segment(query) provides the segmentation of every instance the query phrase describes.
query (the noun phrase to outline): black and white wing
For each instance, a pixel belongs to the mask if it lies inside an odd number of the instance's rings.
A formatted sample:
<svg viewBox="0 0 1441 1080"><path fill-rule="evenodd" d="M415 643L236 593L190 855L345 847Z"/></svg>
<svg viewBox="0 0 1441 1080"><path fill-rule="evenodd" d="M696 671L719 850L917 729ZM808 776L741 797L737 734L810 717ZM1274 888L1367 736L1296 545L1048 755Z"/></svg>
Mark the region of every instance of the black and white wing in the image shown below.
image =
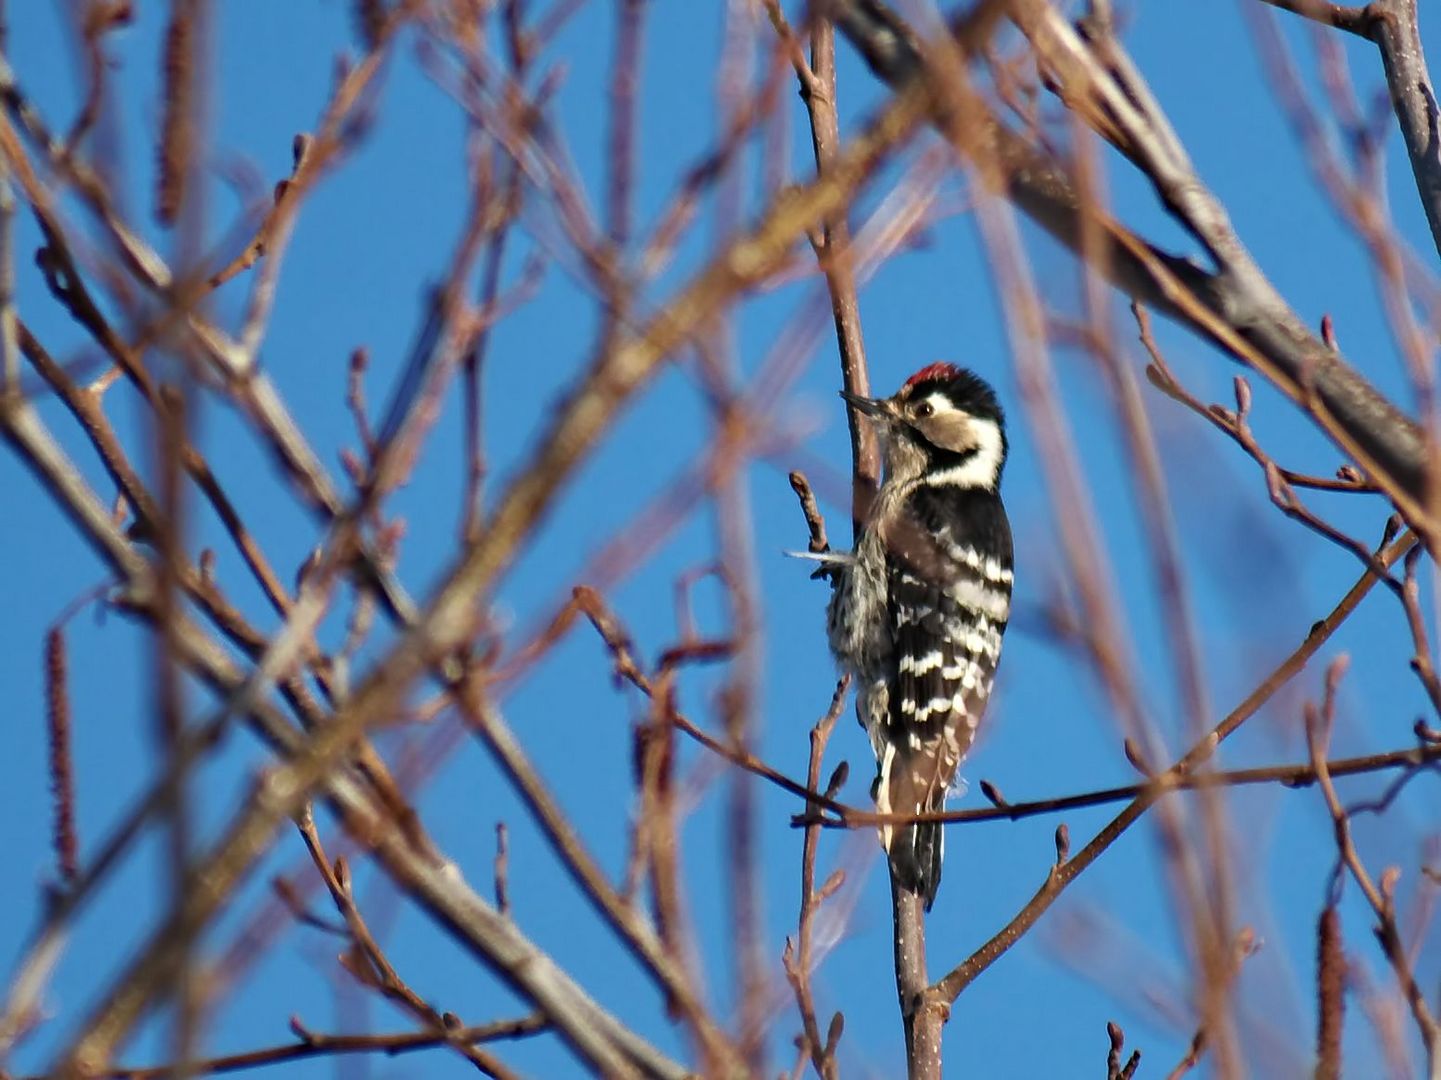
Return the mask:
<svg viewBox="0 0 1441 1080"><path fill-rule="evenodd" d="M885 729L870 732L880 763L876 797L882 812L913 813L943 810L947 791L971 743L988 699L1009 614L1012 579L1012 547L1009 526L999 499L993 493L963 489L920 487L910 496L903 510L886 523L884 538L888 555L888 602L893 634L895 668ZM894 875L931 907L940 877L943 831L938 823L924 823L882 831Z"/></svg>

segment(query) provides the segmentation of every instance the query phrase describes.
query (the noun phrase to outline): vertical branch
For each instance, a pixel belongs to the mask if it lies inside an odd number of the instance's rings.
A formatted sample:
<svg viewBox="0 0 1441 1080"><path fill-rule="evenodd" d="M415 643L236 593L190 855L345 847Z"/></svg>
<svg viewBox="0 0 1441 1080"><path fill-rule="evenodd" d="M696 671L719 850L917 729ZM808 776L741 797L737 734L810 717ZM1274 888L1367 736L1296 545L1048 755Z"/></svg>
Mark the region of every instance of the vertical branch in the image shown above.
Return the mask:
<svg viewBox="0 0 1441 1080"><path fill-rule="evenodd" d="M170 17L165 34L163 58L163 113L158 147L155 215L162 225L171 226L178 221L187 194L195 148L195 115L193 105L197 64L198 31L195 0L172 0Z"/></svg>
<svg viewBox="0 0 1441 1080"><path fill-rule="evenodd" d="M183 618L182 579L186 562L183 548L184 476L181 464L186 438L187 407L183 394L164 386L155 419L155 464L160 477L161 512L156 523L159 562L155 664L156 739L168 776L162 796L167 831L171 909L176 918L176 960L171 988L176 1004L174 1035L175 1057L181 1076L187 1076L198 1032L200 1004L197 974L192 963L196 937L192 924L178 917L186 906L191 883L191 831L188 792L189 755L185 753L185 698L180 660L179 628Z"/></svg>
<svg viewBox="0 0 1441 1080"><path fill-rule="evenodd" d="M708 315L712 344L699 351L714 405L716 452L712 485L720 563L728 600L730 629L735 659L719 699L729 744L748 753L753 740L762 661L760 616L751 507L745 472L747 450L743 399L733 386L736 330L729 310L723 308ZM752 1072L763 1072L768 1014L769 975L762 940L757 799L754 778L741 769L731 771L726 810L726 857L729 868L729 904L733 930L740 1052ZM724 126L744 112L747 86L753 73L754 17L748 5L732 1L726 5L722 52L716 76L717 106ZM714 219L717 236L733 236L743 221L745 189L738 159L731 159L719 174L715 191Z"/></svg>
<svg viewBox="0 0 1441 1080"><path fill-rule="evenodd" d="M481 275L479 295L480 311L493 311L500 295L501 276L512 222L519 215L524 191L520 163L510 159L500 166L493 146L480 129L474 136L478 149L476 166L484 213L494 215L488 223L491 229ZM482 377L493 325L488 319L478 332L463 361L465 482L462 523L463 537L473 541L483 526L482 490L486 471ZM523 104L518 88L524 86L532 54L522 39L520 0L511 0L505 9L507 57L511 70L507 88L506 107L516 113L517 123ZM472 116L479 115L481 88L474 65L466 73L465 92ZM478 58L481 45L478 35L464 44ZM493 190L497 168L502 172L498 197Z"/></svg>
<svg viewBox="0 0 1441 1080"><path fill-rule="evenodd" d="M1325 695L1320 709L1308 702L1305 708L1306 734L1311 763L1332 822L1338 858L1350 873L1376 917L1375 934L1409 1006L1425 1047L1429 1075L1436 1076L1441 1068L1441 1029L1419 984L1396 920L1395 887L1398 874L1388 870L1378 881L1371 876L1356 847L1352 836L1350 816L1337 794L1328 768L1327 753L1334 721L1336 694L1349 659L1343 654L1327 668L1325 683Z"/></svg>
<svg viewBox="0 0 1441 1080"><path fill-rule="evenodd" d="M926 959L924 904L919 895L904 888L892 875L893 942L896 983L905 1030L908 1071L911 1080L941 1080L941 1028L949 1013L949 1007L927 994L928 982Z"/></svg>
<svg viewBox="0 0 1441 1080"><path fill-rule="evenodd" d="M1423 51L1419 29L1417 0L1376 0L1366 6L1366 30L1380 51L1395 114L1405 142L1420 200L1437 249L1441 254L1441 161L1438 131L1441 116Z"/></svg>
<svg viewBox="0 0 1441 1080"><path fill-rule="evenodd" d="M636 93L642 49L642 21L646 0L615 0L617 25L615 57L612 70L610 89L609 169L606 198L609 236L617 251L623 252L630 238L632 225L634 176L636 167L638 114Z"/></svg>
<svg viewBox="0 0 1441 1080"><path fill-rule="evenodd" d="M1318 923L1317 942L1317 1008L1318 1012L1316 1080L1339 1080L1341 1073L1341 1058L1346 970L1339 915L1335 905L1331 904L1324 910Z"/></svg>
<svg viewBox="0 0 1441 1080"><path fill-rule="evenodd" d="M860 396L870 396L868 365L862 333L846 209L842 208L823 219L815 247L818 261L826 279L835 324L844 390ZM811 78L801 77L801 90L809 113L817 172L823 177L833 165L840 141L837 109L834 26L827 18L817 18L811 37ZM853 473L853 523L858 530L880 483L880 448L873 427L852 407L848 407Z"/></svg>
<svg viewBox="0 0 1441 1080"><path fill-rule="evenodd" d="M1210 725L1211 706L1206 693L1201 649L1195 616L1184 574L1179 539L1159 450L1135 374L1117 348L1104 281L1107 257L1099 216L1108 211L1104 170L1093 135L1077 119L1074 157L1080 203L1081 263L1090 348L1099 359L1112 386L1144 530L1188 738L1199 738ZM1227 996L1234 983L1227 944L1231 939L1233 901L1227 826L1219 793L1205 787L1198 793L1206 848L1201 870L1205 878L1179 895L1191 909L1201 969L1200 987L1204 1029L1213 1033L1230 1027L1214 1019L1228 1014ZM1087 34L1100 56L1117 47L1105 10L1095 10L1087 25ZM1181 836L1168 808L1161 810L1169 838ZM1178 878L1185 870L1184 860L1176 859Z"/></svg>
<svg viewBox="0 0 1441 1080"><path fill-rule="evenodd" d="M71 749L71 714L68 693L68 661L63 630L57 625L45 638L45 675L50 783L53 801L53 839L60 881L67 888L73 887L79 876L77 835L75 826L73 769Z"/></svg>
<svg viewBox="0 0 1441 1080"><path fill-rule="evenodd" d="M176 342L170 368L173 381L161 381L153 415L153 461L159 493L159 514L153 539L159 559L154 667L155 687L156 743L168 777L162 787L175 962L164 990L173 998L173 1058L179 1078L189 1077L199 1037L204 996L194 960L200 927L182 916L190 902L194 837L189 782L191 757L186 751L186 712L181 625L184 620L184 581L186 570L186 460L192 409L191 374L184 344ZM186 284L191 266L200 267L205 232L203 187L200 166L205 153L203 78L208 74L208 10L204 0L172 0L162 59L163 110L161 120L155 213L161 224L178 228L175 247L177 262L167 300L178 316L189 311L203 297Z"/></svg>
<svg viewBox="0 0 1441 1080"><path fill-rule="evenodd" d="M721 694L721 708L730 745L748 752L753 740L763 657L763 642L752 508L746 479L747 449L744 437L743 405L737 397L722 405L716 436L723 444L717 458L716 503L721 567L729 598L731 630L735 659L731 674ZM744 770L732 770L728 812L732 902L741 989L741 1049L751 1067L759 1072L764 1062L764 1034L768 1024L768 977L763 945L759 826L755 779Z"/></svg>
<svg viewBox="0 0 1441 1080"><path fill-rule="evenodd" d="M840 1013L836 1014L826 1038L821 1035L811 984L813 957L813 924L817 906L843 880L840 871L818 892L815 886L815 872L821 823L815 816L821 807L811 801L806 812L813 817L803 833L800 911L793 952L788 940L785 958L785 965L802 1019L806 1048L818 1075L824 1080L836 1080L839 1072L834 1052L839 1033ZM845 703L850 677L845 675L838 683L828 711L811 729L807 788L818 791L826 747ZM833 795L845 780L846 766L842 762L827 786L827 795Z"/></svg>
<svg viewBox="0 0 1441 1080"><path fill-rule="evenodd" d="M0 159L0 396L19 389L20 363L18 341L18 321L14 305L15 295L15 276L13 242L13 226L16 206L6 163ZM0 35L3 35L3 8L0 8Z"/></svg>
<svg viewBox="0 0 1441 1080"><path fill-rule="evenodd" d="M1133 673L1138 671L1112 568L1106 554L1068 418L1059 398L1051 362L1044 304L1029 266L1011 205L999 196L1005 189L1003 164L983 140L983 133L973 121L979 99L961 64L931 69L946 91L947 136L973 160L987 192L976 207L982 245L994 275L1025 411L1038 451L1042 474L1057 520L1067 523L1060 531L1065 562L1089 631L1086 642L1102 685L1127 736L1142 746L1148 759L1164 752L1142 704ZM1200 995L1206 1014L1202 1021L1215 1043L1222 1076L1235 1076L1239 1067L1225 979L1230 935L1215 924L1220 906L1207 903L1202 870L1187 839L1180 807L1164 799L1155 807L1169 879L1177 907L1189 924L1189 941L1200 970Z"/></svg>
<svg viewBox="0 0 1441 1080"><path fill-rule="evenodd" d="M892 878L894 965L897 991L904 1028L909 1072L912 1077L940 1077L940 1030L944 1011L920 1008L929 982L926 966L924 908L918 896L898 886ZM830 294L845 391L861 396L870 396L870 382L860 318L846 207L823 218L817 239L812 242ZM809 71L798 56L795 62L809 116L817 171L822 177L833 167L839 144L834 23L817 14L813 3ZM855 408L847 408L852 455L852 531L858 536L880 482L880 447L875 429Z"/></svg>

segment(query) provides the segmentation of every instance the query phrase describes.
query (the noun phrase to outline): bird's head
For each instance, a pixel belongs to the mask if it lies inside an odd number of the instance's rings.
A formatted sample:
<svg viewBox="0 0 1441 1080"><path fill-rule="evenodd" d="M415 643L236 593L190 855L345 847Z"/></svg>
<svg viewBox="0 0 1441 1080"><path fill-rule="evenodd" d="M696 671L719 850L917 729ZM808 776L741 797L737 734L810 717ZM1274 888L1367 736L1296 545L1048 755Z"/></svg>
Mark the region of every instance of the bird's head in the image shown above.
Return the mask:
<svg viewBox="0 0 1441 1080"><path fill-rule="evenodd" d="M932 363L913 374L896 393L887 398L867 398L845 392L840 394L859 412L878 421L885 449L887 477L935 484L997 491L1007 452L1003 410L992 387L973 372L948 363Z"/></svg>

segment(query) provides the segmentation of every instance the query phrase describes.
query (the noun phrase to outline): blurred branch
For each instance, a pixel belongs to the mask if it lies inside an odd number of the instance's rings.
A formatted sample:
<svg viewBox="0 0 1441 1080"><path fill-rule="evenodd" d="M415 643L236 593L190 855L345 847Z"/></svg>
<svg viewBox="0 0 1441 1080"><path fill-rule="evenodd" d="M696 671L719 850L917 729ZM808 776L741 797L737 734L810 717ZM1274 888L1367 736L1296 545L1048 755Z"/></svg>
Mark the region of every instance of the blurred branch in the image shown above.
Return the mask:
<svg viewBox="0 0 1441 1080"><path fill-rule="evenodd" d="M1346 969L1340 917L1335 904L1329 904L1322 912L1317 928L1317 1025L1316 1080L1340 1080L1341 1069Z"/></svg>
<svg viewBox="0 0 1441 1080"><path fill-rule="evenodd" d="M261 798L212 852L208 863L220 881L241 876L268 843L278 818L291 812L346 759L369 726L395 713L410 684L428 669L434 658L450 657L470 637L475 621L476 599L512 559L521 540L533 528L567 476L606 429L620 406L671 351L698 329L713 310L748 285L762 279L813 222L846 203L890 150L912 132L924 113L924 95L919 89L901 96L839 158L829 175L782 198L755 229L735 241L636 336L623 335L613 348L600 355L560 412L526 469L510 486L482 531L424 613L332 719L320 726L292 761L274 774L272 802ZM156 989L152 974L168 968L166 931L163 927L151 949L115 987L107 1020L93 1024L83 1045L74 1048L74 1061L92 1064L107 1058L117 1038L135 1022ZM567 1033L592 1062L619 1069L613 1050L590 1033L573 1028ZM208 891L175 918L207 920L217 912L221 898ZM49 487L67 505L88 503L88 495L68 495L74 485L54 480ZM34 462L45 460L23 444L21 454ZM123 576L132 581L149 580L139 568ZM8 435L16 435L15 416L6 415ZM45 205L45 196L32 186L35 205Z"/></svg>
<svg viewBox="0 0 1441 1080"><path fill-rule="evenodd" d="M53 822L52 835L59 881L63 887L73 887L79 875L79 858L75 819L74 770L72 752L72 724L68 680L68 656L63 628L57 625L46 636L44 671L47 706L46 711L49 759L50 787L53 804Z"/></svg>
<svg viewBox="0 0 1441 1080"><path fill-rule="evenodd" d="M1314 21L1363 37L1369 37L1374 3L1363 7L1347 6L1323 0L1261 0L1263 2L1284 10L1296 13Z"/></svg>
<svg viewBox="0 0 1441 1080"><path fill-rule="evenodd" d="M611 883L492 702L476 680L454 686L455 699L476 735L481 739L513 786L579 891L644 966L670 1001L692 1027L704 1054L708 1072L728 1074L741 1066L736 1049L710 1018L690 973L677 963L655 931L638 909L626 901Z"/></svg>
<svg viewBox="0 0 1441 1080"><path fill-rule="evenodd" d="M321 784L350 832L365 837L379 863L457 939L539 1007L583 1058L616 1075L682 1076L684 1072L622 1026L504 918L447 869L451 865L400 828L345 771L334 768L348 742L343 724L331 724L304 741L279 711L252 694L244 703L261 736L289 760L268 773L247 806L234 818L220 841L194 863L194 878L208 887L191 891L184 906L161 923L81 1031L84 1037L65 1054L58 1076L104 1067L114 1048L147 1008L176 959L172 946L177 925L202 926L217 914L286 818L302 806L310 788ZM23 400L13 393L0 396L0 431L102 557L124 581L132 610L144 611L154 589L150 567L133 549ZM175 631L182 660L192 673L226 700L234 697L250 685L250 677L191 623L183 619ZM0 1038L13 1038L17 1022L29 1014L28 995L38 992L55 953L43 940L16 981L0 1023Z"/></svg>

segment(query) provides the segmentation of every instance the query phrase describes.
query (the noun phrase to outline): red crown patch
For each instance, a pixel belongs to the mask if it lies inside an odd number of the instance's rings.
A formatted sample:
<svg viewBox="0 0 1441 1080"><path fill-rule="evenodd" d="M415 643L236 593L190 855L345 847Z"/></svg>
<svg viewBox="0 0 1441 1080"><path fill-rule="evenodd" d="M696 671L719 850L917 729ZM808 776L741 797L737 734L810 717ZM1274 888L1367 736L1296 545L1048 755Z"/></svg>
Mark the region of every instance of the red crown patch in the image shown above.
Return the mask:
<svg viewBox="0 0 1441 1080"><path fill-rule="evenodd" d="M935 362L915 372L904 384L907 388L932 379L953 379L961 375L961 370L956 365L945 362Z"/></svg>

